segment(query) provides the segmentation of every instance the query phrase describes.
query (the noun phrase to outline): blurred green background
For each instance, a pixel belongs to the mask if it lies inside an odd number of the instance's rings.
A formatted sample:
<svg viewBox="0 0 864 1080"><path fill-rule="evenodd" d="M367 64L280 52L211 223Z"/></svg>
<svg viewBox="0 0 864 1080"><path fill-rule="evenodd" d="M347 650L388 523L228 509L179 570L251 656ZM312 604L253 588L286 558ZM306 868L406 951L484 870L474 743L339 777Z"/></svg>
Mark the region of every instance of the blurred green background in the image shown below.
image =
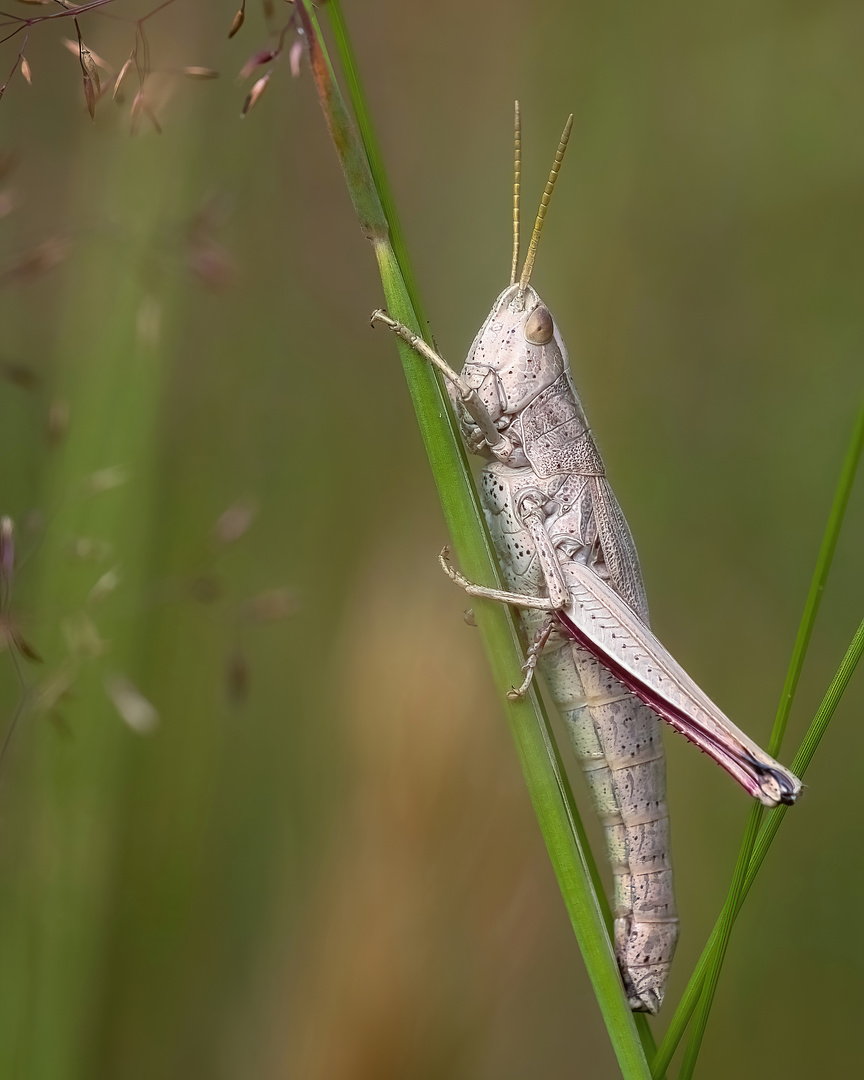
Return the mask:
<svg viewBox="0 0 864 1080"><path fill-rule="evenodd" d="M392 340L367 326L381 296L372 255L357 228L307 71L292 81L286 55L245 121L236 73L269 40L261 5L251 0L245 26L228 42L234 0L180 0L144 23L153 71L147 92L162 135L144 113L130 138L134 74L119 105L104 97L88 120L69 18L33 27L27 46L32 87L16 72L2 101L0 209L0 510L17 522L12 618L45 663L18 662L31 690L0 767L0 1076L30 1080L435 1077L613 1076L617 1073L474 633L460 618L465 602L434 564L446 538ZM578 385L642 557L655 629L673 653L744 729L766 742L846 443L861 399L864 365L860 3L491 3L344 3L437 343L458 362L509 273L512 99L522 99L525 218L532 216L566 113L577 119L533 279L563 328ZM839 1075L862 1066L857 1030L860 971L862 680L856 679L736 928L697 1075ZM722 903L748 809L746 796L682 740L666 740L682 935L666 1004L670 1015ZM792 753L862 614L860 483L838 549L783 755ZM80 19L85 42L118 71L148 6L123 0ZM21 691L9 650L0 656L0 715L8 732ZM198 81L169 70L191 65L218 69L219 81ZM20 37L2 47L0 71L11 69Z"/></svg>

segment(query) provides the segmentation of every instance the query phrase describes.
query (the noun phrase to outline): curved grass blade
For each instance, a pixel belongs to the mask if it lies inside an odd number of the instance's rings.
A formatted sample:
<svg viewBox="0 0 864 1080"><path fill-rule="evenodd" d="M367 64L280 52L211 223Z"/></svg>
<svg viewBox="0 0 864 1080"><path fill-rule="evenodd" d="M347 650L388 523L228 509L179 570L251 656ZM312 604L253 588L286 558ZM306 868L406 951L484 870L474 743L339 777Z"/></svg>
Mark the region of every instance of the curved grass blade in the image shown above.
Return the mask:
<svg viewBox="0 0 864 1080"><path fill-rule="evenodd" d="M754 806L738 858L732 884L724 908L652 1064L652 1074L656 1079L662 1077L698 1003L699 1011L680 1076L686 1080L692 1073L706 1024L733 923L783 817L776 809L767 820L773 830L764 846L765 826L759 834L754 852L751 837L761 817L760 808ZM775 755L779 752L806 653L864 445L864 405L857 418L844 460L789 665L769 745L769 753ZM792 771L802 777L802 766L798 764L803 750L815 739L803 768L809 763L839 698L835 700L823 722L823 709L834 691L836 681L854 653L859 634L856 635L793 763Z"/></svg>
<svg viewBox="0 0 864 1080"><path fill-rule="evenodd" d="M792 768L799 777L803 776L812 761L818 746L864 652L864 620L862 620L833 678L792 762ZM721 922L726 913L725 907L695 968L668 1030L652 1064L652 1079L659 1080L664 1075L698 1001L719 937ZM781 806L769 812L760 829L736 904L733 919L737 916L775 838L789 807Z"/></svg>
<svg viewBox="0 0 864 1080"><path fill-rule="evenodd" d="M334 35L339 60L347 82L349 96L377 190L389 224L391 242L420 325L426 327L428 324L417 287L395 202L391 189L358 69L354 52L339 0L331 0L325 10ZM583 827L576 810L566 773L562 773L566 799L573 810L575 824L608 932L611 936L612 917L607 898L600 881L597 865L583 832ZM644 1052L649 1060L655 1055L657 1047L647 1014L637 1013L634 1018ZM480 517L480 527L486 532L485 518ZM548 730L548 717L543 715L543 726ZM462 444L457 435L457 441L461 452ZM542 699L539 708L543 710Z"/></svg>
<svg viewBox="0 0 864 1080"><path fill-rule="evenodd" d="M696 1016L679 1075L679 1080L690 1080L700 1051L708 1018L713 1002L722 964L725 958L732 927L740 907L740 900L746 878L747 869L751 860L764 807L757 803L751 806L745 836L740 849L726 901L717 924L716 938L705 973Z"/></svg>
<svg viewBox="0 0 864 1080"><path fill-rule="evenodd" d="M827 577L833 558L841 526L864 445L864 404L862 404L845 457L801 620L769 743L769 752L773 757L778 753L785 731Z"/></svg>
<svg viewBox="0 0 864 1080"><path fill-rule="evenodd" d="M419 293L396 205L392 192L360 77L352 44L339 0L330 0L325 10L334 34L337 52L348 87L348 97L352 106L361 140L367 157L370 169L389 227L390 241L397 259L411 302L421 327L426 327L428 323Z"/></svg>
<svg viewBox="0 0 864 1080"><path fill-rule="evenodd" d="M512 614L498 605L477 604L477 618L491 662L496 685L505 707L533 804L623 1077L648 1079L649 1071L637 1030L623 992L596 883L596 873L541 701L533 691L523 702L506 701L506 689L520 681L521 647ZM432 370L404 344L397 343L445 516L464 569L477 580L498 581L490 543L449 405ZM308 37L313 77L362 228L373 244L390 313L419 334L421 321L406 284L407 258L402 264L392 244L380 192L341 97L314 12L308 0L301 0L297 8ZM354 73L351 80L357 112L368 118L351 56L344 46ZM372 140L371 125L366 124L365 137ZM383 176L379 154L375 166Z"/></svg>

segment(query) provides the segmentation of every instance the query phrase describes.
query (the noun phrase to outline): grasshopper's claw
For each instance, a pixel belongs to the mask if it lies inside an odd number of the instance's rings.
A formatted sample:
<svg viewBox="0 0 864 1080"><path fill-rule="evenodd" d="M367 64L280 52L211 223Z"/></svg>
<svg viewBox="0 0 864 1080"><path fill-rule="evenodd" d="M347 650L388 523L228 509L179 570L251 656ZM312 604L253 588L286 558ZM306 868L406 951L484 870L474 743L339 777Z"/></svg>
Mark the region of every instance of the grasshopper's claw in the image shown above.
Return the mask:
<svg viewBox="0 0 864 1080"><path fill-rule="evenodd" d="M517 702L523 700L527 694L533 679L533 669L529 670L523 683L518 687L512 687L506 694L507 699L513 702Z"/></svg>
<svg viewBox="0 0 864 1080"><path fill-rule="evenodd" d="M439 554L438 559L441 566L445 573L458 585L467 591L471 584L450 562L450 549L449 545L445 545Z"/></svg>

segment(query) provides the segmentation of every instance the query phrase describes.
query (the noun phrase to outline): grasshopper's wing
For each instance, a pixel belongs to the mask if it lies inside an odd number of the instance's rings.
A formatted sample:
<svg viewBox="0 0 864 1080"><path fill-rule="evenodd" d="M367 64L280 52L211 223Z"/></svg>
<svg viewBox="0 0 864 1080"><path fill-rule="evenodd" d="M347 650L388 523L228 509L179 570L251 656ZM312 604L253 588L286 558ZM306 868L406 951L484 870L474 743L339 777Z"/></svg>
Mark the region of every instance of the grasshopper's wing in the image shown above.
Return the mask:
<svg viewBox="0 0 864 1080"><path fill-rule="evenodd" d="M572 602L567 609L558 613L559 620L573 638L577 641L650 708L722 766L752 795L768 806L795 802L802 785L796 777L767 754L732 723L680 666L646 625L610 585L585 565L570 560L563 567Z"/></svg>
<svg viewBox="0 0 864 1080"><path fill-rule="evenodd" d="M647 626L649 621L647 600L637 552L630 530L623 513L605 476L591 476L590 480L592 503L599 540L607 570L613 587Z"/></svg>

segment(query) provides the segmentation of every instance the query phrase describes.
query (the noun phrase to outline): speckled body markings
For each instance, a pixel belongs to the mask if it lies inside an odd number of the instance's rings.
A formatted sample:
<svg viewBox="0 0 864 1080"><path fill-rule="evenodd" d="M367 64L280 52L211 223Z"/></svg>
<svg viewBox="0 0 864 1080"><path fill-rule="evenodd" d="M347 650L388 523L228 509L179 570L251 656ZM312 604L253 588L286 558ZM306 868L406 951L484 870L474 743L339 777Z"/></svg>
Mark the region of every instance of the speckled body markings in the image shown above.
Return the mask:
<svg viewBox="0 0 864 1080"><path fill-rule="evenodd" d="M508 592L469 583L442 558L446 571L470 594L516 605L529 643L525 682L511 696L526 692L536 664L561 711L603 828L614 880L614 945L625 990L632 1010L658 1012L678 935L670 854L661 717L727 770L749 794L769 807L795 802L801 782L738 729L702 691L650 631L643 581L631 533L610 487L570 373L566 349L555 319L529 282L540 231L573 120L568 119L539 210L529 250L518 283L520 140L517 104L513 260L510 286L500 294L476 337L460 374L424 341L380 310L372 318L393 330L444 374L468 450L486 459L479 490Z"/></svg>
<svg viewBox="0 0 864 1080"><path fill-rule="evenodd" d="M546 344L533 344L508 321L526 322L542 302L530 286L520 298L518 285L501 294L474 342L461 376L477 391L513 450L507 462L498 461L481 442L476 424L458 403L467 444L491 459L480 475L480 493L507 587L517 594L548 596L546 575L524 509L540 509L543 526L565 578L567 565L577 561L608 582L645 623L649 617L634 543L611 489L570 376L566 350L555 325ZM604 830L614 883L615 948L631 1008L656 1012L659 1007L678 935L665 796L665 763L659 719L568 634L556 628L543 649L538 666L563 717ZM529 642L545 618L541 611L525 610L520 617Z"/></svg>

